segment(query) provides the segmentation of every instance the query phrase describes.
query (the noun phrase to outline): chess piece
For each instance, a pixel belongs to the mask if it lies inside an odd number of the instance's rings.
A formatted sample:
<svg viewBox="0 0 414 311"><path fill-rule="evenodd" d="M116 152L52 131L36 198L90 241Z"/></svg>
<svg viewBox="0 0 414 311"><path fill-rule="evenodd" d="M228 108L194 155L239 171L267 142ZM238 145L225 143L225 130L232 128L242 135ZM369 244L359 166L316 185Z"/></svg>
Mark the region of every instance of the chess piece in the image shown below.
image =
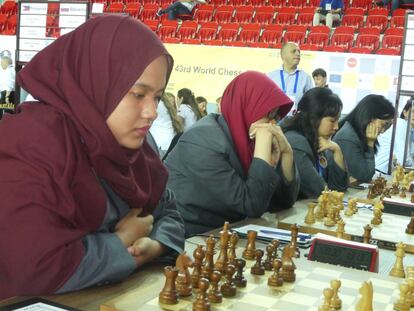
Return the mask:
<svg viewBox="0 0 414 311"><path fill-rule="evenodd" d="M274 251L272 257L272 259L274 259L278 258L278 250L280 243L280 241L276 239L273 239L271 242L271 243L274 247Z"/></svg>
<svg viewBox="0 0 414 311"><path fill-rule="evenodd" d="M398 183L393 182L391 190L391 194L393 195L397 195L399 192L399 188Z"/></svg>
<svg viewBox="0 0 414 311"><path fill-rule="evenodd" d="M278 287L283 285L283 278L281 277L280 276L279 272L282 266L282 261L281 263L280 259L274 259L273 264L273 273L268 279L268 285Z"/></svg>
<svg viewBox="0 0 414 311"><path fill-rule="evenodd" d="M201 276L201 271L203 260L205 256L205 252L202 245L198 245L196 249L195 249L193 253L194 261L194 267L191 275L191 279L192 287L194 288L198 288L198 283Z"/></svg>
<svg viewBox="0 0 414 311"><path fill-rule="evenodd" d="M175 283L179 271L178 268L170 266L166 266L165 268L164 266L164 274L166 278L165 284L159 295L159 302L163 304L169 304L167 305L177 304L178 302L178 294L176 290Z"/></svg>
<svg viewBox="0 0 414 311"><path fill-rule="evenodd" d="M374 216L373 217L371 221L371 224L376 225L378 225L382 223L382 218L381 220L382 213L380 209L378 208L374 208L373 213Z"/></svg>
<svg viewBox="0 0 414 311"><path fill-rule="evenodd" d="M273 267L273 259L274 247L272 244L268 244L266 247L266 258L263 265L265 270L268 271L272 271Z"/></svg>
<svg viewBox="0 0 414 311"><path fill-rule="evenodd" d="M411 213L411 218L409 224L408 224L405 232L408 234L414 234L414 212Z"/></svg>
<svg viewBox="0 0 414 311"><path fill-rule="evenodd" d="M414 192L411 196L410 201L412 203L414 203ZM410 185L414 186L413 184ZM414 190L414 189L413 188L413 190Z"/></svg>
<svg viewBox="0 0 414 311"><path fill-rule="evenodd" d="M291 257L299 258L300 257L300 253L299 248L297 244L298 233L299 229L296 223L291 225L291 240L289 244L288 243L290 254L291 252Z"/></svg>
<svg viewBox="0 0 414 311"><path fill-rule="evenodd" d="M364 232L362 238L363 236L363 243L369 244L369 242L371 238L371 232L372 228L368 223L365 227L364 225Z"/></svg>
<svg viewBox="0 0 414 311"><path fill-rule="evenodd" d="M216 242L216 241L213 235L210 235L208 239L206 241L206 246L207 244L205 255L205 261L201 271L201 277L208 279L210 278L210 275L214 269L214 256L215 252L214 250Z"/></svg>
<svg viewBox="0 0 414 311"><path fill-rule="evenodd" d="M348 200L348 204L349 208L353 211L353 215L354 214L358 212L357 199L353 198L352 198Z"/></svg>
<svg viewBox="0 0 414 311"><path fill-rule="evenodd" d="M330 227L334 226L335 224L335 218L334 220L335 214L335 208L332 206L328 208L328 212L327 216L324 221L324 225Z"/></svg>
<svg viewBox="0 0 414 311"><path fill-rule="evenodd" d="M210 288L208 292L208 299L210 302L217 303L221 303L223 298L223 296L219 289L219 285L218 285L221 279L221 273L216 270L211 273L210 277L211 279Z"/></svg>
<svg viewBox="0 0 414 311"><path fill-rule="evenodd" d="M224 297L234 297L236 294L236 288L235 284L233 280L233 274L235 273L235 269L234 265L228 264L230 265L227 265L225 273L226 273L225 277L226 277L225 283L221 286L221 291Z"/></svg>
<svg viewBox="0 0 414 311"><path fill-rule="evenodd" d="M414 306L414 278L408 278L408 273L406 279L409 289L407 297L407 303L409 303L411 307Z"/></svg>
<svg viewBox="0 0 414 311"><path fill-rule="evenodd" d="M236 249L239 238L237 232L234 231L231 235L230 238L228 249L228 263L233 264L234 264L236 257Z"/></svg>
<svg viewBox="0 0 414 311"><path fill-rule="evenodd" d="M356 306L355 311L373 311L373 288L372 283L373 282L369 281L368 282L364 282L359 290L359 292L361 295L361 297L358 302Z"/></svg>
<svg viewBox="0 0 414 311"><path fill-rule="evenodd" d="M296 278L295 272L296 266L293 261L291 257L291 255L288 246L285 246L282 253L282 271L281 275L284 281L287 282L294 282Z"/></svg>
<svg viewBox="0 0 414 311"><path fill-rule="evenodd" d="M409 288L408 284L404 283L403 283L399 285L400 291L400 296L398 302L397 301L394 305L394 310L401 311L408 311L410 310L410 306L409 297L408 297L411 293L409 292Z"/></svg>
<svg viewBox="0 0 414 311"><path fill-rule="evenodd" d="M228 258L227 255L230 236L230 233L228 229L229 223L225 221L222 232L221 230L220 233L220 250L219 255L214 265L214 268L219 271L223 273L224 273L226 266L228 262Z"/></svg>
<svg viewBox="0 0 414 311"><path fill-rule="evenodd" d="M332 298L334 293L332 289L330 288L325 288L323 291L324 300L323 305L318 308L318 311L331 311L331 306L330 308Z"/></svg>
<svg viewBox="0 0 414 311"><path fill-rule="evenodd" d="M246 261L243 259L239 258L235 260L236 274L233 280L236 286L239 287L246 287L247 281L244 276L243 274L243 270L246 264Z"/></svg>
<svg viewBox="0 0 414 311"><path fill-rule="evenodd" d="M264 275L265 273L265 269L262 263L262 258L264 254L263 250L257 249L255 253L256 257L256 262L251 268L251 274L258 275Z"/></svg>
<svg viewBox="0 0 414 311"><path fill-rule="evenodd" d="M331 279L330 285L333 290L333 296L331 302L331 307L333 307L335 309L341 309L342 307L342 301L339 297L338 293L341 286L341 281L336 279L332 280Z"/></svg>
<svg viewBox="0 0 414 311"><path fill-rule="evenodd" d="M210 284L209 280L204 278L200 278L198 286L199 290L196 300L193 303L193 311L209 311L210 309L210 303L208 300L206 293Z"/></svg>
<svg viewBox="0 0 414 311"><path fill-rule="evenodd" d="M248 260L253 260L255 257L255 250L256 250L255 246L255 242L257 235L257 231L251 230L249 230L247 234L247 242L246 247L243 252L242 255L242 257Z"/></svg>
<svg viewBox="0 0 414 311"><path fill-rule="evenodd" d="M406 189L407 188L403 187L402 186L401 191L399 195L401 198L406 198Z"/></svg>
<svg viewBox="0 0 414 311"><path fill-rule="evenodd" d="M341 219L337 224L336 234L337 238L344 239L345 227L345 222Z"/></svg>
<svg viewBox="0 0 414 311"><path fill-rule="evenodd" d="M369 184L371 185L368 186L368 190L367 197L368 199L372 199L375 198L374 191L374 185Z"/></svg>
<svg viewBox="0 0 414 311"><path fill-rule="evenodd" d="M314 224L315 222L315 217L314 212L316 205L316 203L312 202L311 201L308 205L308 211L304 221L307 224Z"/></svg>
<svg viewBox="0 0 414 311"><path fill-rule="evenodd" d="M189 267L193 267L193 263L191 259L186 253L185 251L177 257L176 261L176 265L179 270L178 275L176 279L176 288L178 293L180 297L184 297L191 296L192 294L192 288L191 277L188 269Z"/></svg>
<svg viewBox="0 0 414 311"><path fill-rule="evenodd" d="M406 245L401 242L399 242L396 246L396 250L395 254L396 258L394 265L389 274L391 276L403 278L405 277L405 273L403 265L403 257L405 257L405 249Z"/></svg>
<svg viewBox="0 0 414 311"><path fill-rule="evenodd" d="M406 271L406 278L408 279L413 278L414 280L414 266L407 266Z"/></svg>

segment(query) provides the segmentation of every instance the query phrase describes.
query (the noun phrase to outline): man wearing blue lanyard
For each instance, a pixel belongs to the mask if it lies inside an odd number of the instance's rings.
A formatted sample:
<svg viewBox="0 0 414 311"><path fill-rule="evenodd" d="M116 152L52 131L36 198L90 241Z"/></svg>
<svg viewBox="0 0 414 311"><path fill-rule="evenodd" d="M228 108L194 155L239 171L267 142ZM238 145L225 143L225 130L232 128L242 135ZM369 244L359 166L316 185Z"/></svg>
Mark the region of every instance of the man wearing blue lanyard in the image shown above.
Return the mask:
<svg viewBox="0 0 414 311"><path fill-rule="evenodd" d="M298 67L300 60L300 50L298 45L292 41L284 44L280 52L283 64L281 69L270 72L268 75L283 91L287 95L295 102L290 113L290 116L296 112L297 104L304 93L313 87L312 78L307 73L302 70L298 69Z"/></svg>
<svg viewBox="0 0 414 311"><path fill-rule="evenodd" d="M319 5L316 9L313 20L313 25L316 26L320 24L320 21L326 21L326 26L332 29L333 23L335 21L340 21L341 19L342 12L344 5L343 0L321 0Z"/></svg>

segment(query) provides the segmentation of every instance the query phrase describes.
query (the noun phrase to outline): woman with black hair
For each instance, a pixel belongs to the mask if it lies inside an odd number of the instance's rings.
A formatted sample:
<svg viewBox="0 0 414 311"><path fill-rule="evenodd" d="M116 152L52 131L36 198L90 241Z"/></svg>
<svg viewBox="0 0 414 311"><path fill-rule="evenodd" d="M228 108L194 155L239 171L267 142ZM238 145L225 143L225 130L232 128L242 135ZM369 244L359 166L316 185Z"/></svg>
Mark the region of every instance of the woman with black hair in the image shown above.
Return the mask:
<svg viewBox="0 0 414 311"><path fill-rule="evenodd" d="M188 130L194 123L203 117L199 109L193 93L190 89L186 88L178 90L177 97L177 102L179 106L178 111L178 115L183 118L184 127L184 131Z"/></svg>
<svg viewBox="0 0 414 311"><path fill-rule="evenodd" d="M295 162L299 172L301 181L300 184L299 197L303 198L318 197L327 185L332 190L344 191L347 187L347 173L341 149L331 138L338 128L338 120L343 106L340 98L327 88L313 88L305 93L299 102L297 114L284 122L283 129L287 139L292 147Z"/></svg>
<svg viewBox="0 0 414 311"><path fill-rule="evenodd" d="M341 147L351 178L361 182L370 182L375 172L375 156L378 146L378 136L386 131L391 126L395 114L395 110L391 102L381 95L376 95L372 94L364 97L340 124L340 129L333 139Z"/></svg>

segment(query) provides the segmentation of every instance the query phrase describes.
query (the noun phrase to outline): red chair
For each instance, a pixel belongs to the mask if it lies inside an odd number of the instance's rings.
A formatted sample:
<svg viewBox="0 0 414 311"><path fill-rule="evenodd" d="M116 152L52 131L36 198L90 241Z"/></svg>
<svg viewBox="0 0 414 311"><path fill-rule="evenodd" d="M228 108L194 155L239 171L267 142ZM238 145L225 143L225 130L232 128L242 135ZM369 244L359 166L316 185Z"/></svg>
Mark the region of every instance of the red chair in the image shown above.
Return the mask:
<svg viewBox="0 0 414 311"><path fill-rule="evenodd" d="M401 36L401 38L404 34L404 29L398 28L389 28L385 30L384 35L385 36L391 35L394 36Z"/></svg>
<svg viewBox="0 0 414 311"><path fill-rule="evenodd" d="M313 17L315 13L315 8L311 7L305 7L301 9L297 17L297 24L300 25L305 25L309 27L313 25Z"/></svg>
<svg viewBox="0 0 414 311"><path fill-rule="evenodd" d="M122 13L124 10L124 4L121 2L114 2L109 4L104 11L106 12L113 13Z"/></svg>
<svg viewBox="0 0 414 311"><path fill-rule="evenodd" d="M215 7L221 6L223 5L227 5L227 0L210 0L209 3L213 5Z"/></svg>
<svg viewBox="0 0 414 311"><path fill-rule="evenodd" d="M258 8L262 6L266 6L267 4L267 0L250 0L249 3L250 4L254 6L254 7L258 7Z"/></svg>
<svg viewBox="0 0 414 311"><path fill-rule="evenodd" d="M352 7L357 8L361 8L364 10L364 14L365 13L370 9L372 4L372 0L353 0L352 3Z"/></svg>
<svg viewBox="0 0 414 311"><path fill-rule="evenodd" d="M0 30L2 30L6 23L8 18L8 15L3 13L4 14L0 14Z"/></svg>
<svg viewBox="0 0 414 311"><path fill-rule="evenodd" d="M397 8L399 9L395 9L392 13L392 17L399 16L405 16L405 14L406 10L402 8Z"/></svg>
<svg viewBox="0 0 414 311"><path fill-rule="evenodd" d="M158 30L158 34L160 38L164 41L167 38L171 38L176 37L176 32L178 25L178 24L177 20L167 20L163 21L159 29Z"/></svg>
<svg viewBox="0 0 414 311"><path fill-rule="evenodd" d="M305 40L306 33L304 32L290 31L286 31L283 37L283 42L285 43L290 42L294 42L298 44L299 45L303 44Z"/></svg>
<svg viewBox="0 0 414 311"><path fill-rule="evenodd" d="M365 47L352 47L351 49L350 47L349 53L366 54L370 54L374 51L372 49Z"/></svg>
<svg viewBox="0 0 414 311"><path fill-rule="evenodd" d="M15 1L5 1L1 6L0 13L5 14L6 14L9 16L17 14L17 2Z"/></svg>
<svg viewBox="0 0 414 311"><path fill-rule="evenodd" d="M261 28L260 24L246 24L248 25L243 25L239 36L239 41L241 41L245 43L245 45L250 46L251 43L254 43L259 41L260 31L261 33Z"/></svg>
<svg viewBox="0 0 414 311"><path fill-rule="evenodd" d="M233 6L225 5L218 7L215 12L213 19L219 23L226 23L231 22L233 16L234 8Z"/></svg>
<svg viewBox="0 0 414 311"><path fill-rule="evenodd" d="M372 27L362 27L364 28L360 29L359 34L370 35L374 35L379 37L380 35L380 30L378 28Z"/></svg>
<svg viewBox="0 0 414 311"><path fill-rule="evenodd" d="M223 44L222 40L220 39L215 39L213 40L202 40L202 42L204 45L217 46L222 46Z"/></svg>
<svg viewBox="0 0 414 311"><path fill-rule="evenodd" d="M199 38L197 39L183 39L182 38L181 43L185 44L196 45L200 45L201 43L201 39Z"/></svg>
<svg viewBox="0 0 414 311"><path fill-rule="evenodd" d="M190 39L194 38L196 33L198 29L198 23L194 21L183 21L183 22L177 32L177 37L181 39L181 41L184 39Z"/></svg>
<svg viewBox="0 0 414 311"><path fill-rule="evenodd" d="M223 42L223 43L232 41L236 41L238 35L239 29L239 24L235 23L229 23L222 25L222 26L217 35L217 39L221 39Z"/></svg>
<svg viewBox="0 0 414 311"><path fill-rule="evenodd" d="M307 5L307 0L287 0L287 6L295 8L297 12L300 12L302 8L306 7Z"/></svg>
<svg viewBox="0 0 414 311"><path fill-rule="evenodd" d="M256 48L270 48L270 45L268 43L264 42L253 42L249 44L249 47Z"/></svg>
<svg viewBox="0 0 414 311"><path fill-rule="evenodd" d="M226 46L240 47L244 47L247 45L244 42L240 41L223 41L223 44Z"/></svg>
<svg viewBox="0 0 414 311"><path fill-rule="evenodd" d="M264 30L261 36L261 41L265 43L269 44L270 48L276 44L281 44L282 42L283 27L280 25L268 25L266 26L265 26Z"/></svg>
<svg viewBox="0 0 414 311"><path fill-rule="evenodd" d="M307 37L306 43L317 47L319 50L323 50L324 47L328 45L329 39L329 34L323 33L318 33L310 32Z"/></svg>
<svg viewBox="0 0 414 311"><path fill-rule="evenodd" d="M319 33L328 34L329 36L330 32L330 28L328 26L324 25L315 25L317 26L313 26L310 28L310 32L313 33Z"/></svg>
<svg viewBox="0 0 414 311"><path fill-rule="evenodd" d="M161 40L165 43L174 44L178 44L180 43L180 39L179 38L171 37L166 37Z"/></svg>
<svg viewBox="0 0 414 311"><path fill-rule="evenodd" d="M355 44L356 47L360 47L369 48L373 50L374 51L378 49L380 41L380 37L375 35L367 34L360 34L362 33L358 34Z"/></svg>
<svg viewBox="0 0 414 311"><path fill-rule="evenodd" d="M203 22L211 21L213 16L214 10L214 5L202 4L197 7L195 12L194 15L194 19L200 21L205 21Z"/></svg>
<svg viewBox="0 0 414 311"><path fill-rule="evenodd" d="M330 45L332 46L326 46L324 49L325 52L346 52L345 48L340 46L334 46Z"/></svg>
<svg viewBox="0 0 414 311"><path fill-rule="evenodd" d="M195 38L200 38L202 41L207 40L212 40L216 39L216 35L218 30L218 23L216 22L202 22L199 30L196 34Z"/></svg>
<svg viewBox="0 0 414 311"><path fill-rule="evenodd" d="M49 2L48 5L47 14L50 15L58 15L59 13L60 5L59 3L55 3ZM10 2L12 2L11 0Z"/></svg>
<svg viewBox="0 0 414 311"><path fill-rule="evenodd" d="M268 5L272 6L276 8L281 8L285 6L286 6L286 0L268 0L267 2L267 6Z"/></svg>
<svg viewBox="0 0 414 311"><path fill-rule="evenodd" d="M396 28L404 28L405 22L405 16L394 16L391 18L390 25L390 29L391 27Z"/></svg>
<svg viewBox="0 0 414 311"><path fill-rule="evenodd" d="M254 7L252 6L240 6L236 8L236 12L233 19L234 22L243 23L249 23L253 20L252 19L254 12Z"/></svg>
<svg viewBox="0 0 414 311"><path fill-rule="evenodd" d="M275 19L275 24L286 25L284 26L295 24L295 21L296 13L294 8L280 8L278 11L278 12Z"/></svg>
<svg viewBox="0 0 414 311"><path fill-rule="evenodd" d="M345 14L342 19L341 24L341 25L351 27L357 32L363 25L364 17L363 15L357 15Z"/></svg>
<svg viewBox="0 0 414 311"><path fill-rule="evenodd" d="M366 27L374 27L379 29L381 31L379 32L384 32L388 25L388 17L383 15L369 15L367 18L366 23Z"/></svg>
<svg viewBox="0 0 414 311"><path fill-rule="evenodd" d="M259 23L263 25L268 24L272 24L274 19L275 11L273 7L269 6L264 6L262 7L258 7L256 10L255 16L253 17L252 22L257 23Z"/></svg>
<svg viewBox="0 0 414 311"><path fill-rule="evenodd" d="M390 48L381 48L376 51L377 56L378 55L400 55L400 52L398 50Z"/></svg>
<svg viewBox="0 0 414 311"><path fill-rule="evenodd" d="M307 43L305 44L300 45L300 49L302 50L315 51L319 51L320 49L318 45L316 45Z"/></svg>
<svg viewBox="0 0 414 311"><path fill-rule="evenodd" d="M362 8L354 7L350 7L345 10L345 15L349 14L350 15L355 15L364 16L364 9Z"/></svg>
<svg viewBox="0 0 414 311"><path fill-rule="evenodd" d="M346 26L339 26L335 28L334 34L352 34L353 36L354 32L354 29L352 27Z"/></svg>
<svg viewBox="0 0 414 311"><path fill-rule="evenodd" d="M348 51L353 45L354 37L353 39L353 34L345 33L337 33L335 32L332 37L330 45L338 47L343 48L344 51ZM326 48L323 49L326 51Z"/></svg>
<svg viewBox="0 0 414 311"><path fill-rule="evenodd" d="M309 0L309 6L312 7L319 7L321 1L319 0Z"/></svg>
<svg viewBox="0 0 414 311"><path fill-rule="evenodd" d="M385 35L384 36L382 40L382 47L385 48L392 48L396 50L400 53L402 45L403 40L403 36Z"/></svg>
<svg viewBox="0 0 414 311"><path fill-rule="evenodd" d="M159 18L156 14L159 8L160 7L156 4L150 3L145 3L143 6L143 8L140 15L140 19L145 20L158 20Z"/></svg>
<svg viewBox="0 0 414 311"><path fill-rule="evenodd" d="M228 4L233 6L236 7L245 5L245 0L228 0Z"/></svg>
<svg viewBox="0 0 414 311"><path fill-rule="evenodd" d="M125 9L124 11L130 15L131 16L135 16L135 17L139 16L140 12L142 8L142 5L138 2L130 2L126 4Z"/></svg>
<svg viewBox="0 0 414 311"><path fill-rule="evenodd" d="M368 12L368 16L373 15L379 15L388 17L389 13L389 12L387 8L381 8L377 7L377 8L370 9Z"/></svg>
<svg viewBox="0 0 414 311"><path fill-rule="evenodd" d="M158 30L158 29L160 22L159 20L144 20L143 23L149 27L152 31L157 32Z"/></svg>

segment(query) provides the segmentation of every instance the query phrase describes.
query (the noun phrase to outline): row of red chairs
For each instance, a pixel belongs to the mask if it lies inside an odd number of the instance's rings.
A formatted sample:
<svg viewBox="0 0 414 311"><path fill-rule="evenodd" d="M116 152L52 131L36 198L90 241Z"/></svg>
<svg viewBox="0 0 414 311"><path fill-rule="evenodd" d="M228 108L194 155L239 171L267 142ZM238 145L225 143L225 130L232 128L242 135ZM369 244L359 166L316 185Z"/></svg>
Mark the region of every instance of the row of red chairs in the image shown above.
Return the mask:
<svg viewBox="0 0 414 311"><path fill-rule="evenodd" d="M0 7L0 14L5 14L9 16L17 14L17 2L13 1L5 1Z"/></svg>
<svg viewBox="0 0 414 311"><path fill-rule="evenodd" d="M0 15L0 34L3 35L13 35L16 33L17 23L17 16L16 14L12 15L9 16L9 15L3 13L1 14Z"/></svg>

